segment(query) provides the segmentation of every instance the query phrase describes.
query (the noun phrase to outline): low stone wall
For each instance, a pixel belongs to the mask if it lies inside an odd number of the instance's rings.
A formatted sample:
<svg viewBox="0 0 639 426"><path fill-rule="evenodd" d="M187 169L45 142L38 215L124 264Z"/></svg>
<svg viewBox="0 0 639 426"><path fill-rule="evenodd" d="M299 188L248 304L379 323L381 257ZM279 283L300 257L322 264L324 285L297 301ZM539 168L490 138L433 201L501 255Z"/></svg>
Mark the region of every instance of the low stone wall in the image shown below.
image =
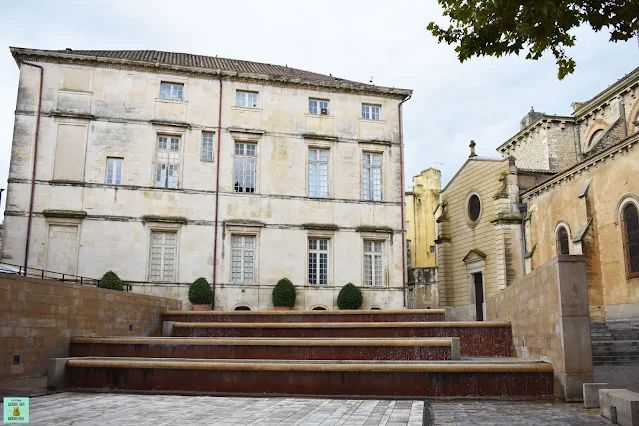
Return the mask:
<svg viewBox="0 0 639 426"><path fill-rule="evenodd" d="M584 256L575 256L561 255L553 258L548 262L517 281L487 301L486 311L488 320L508 320L512 323L513 343L518 357L530 360L541 360L552 363L554 370L554 396L570 401L583 400L582 383L593 381L593 372L586 265Z"/></svg>
<svg viewBox="0 0 639 426"><path fill-rule="evenodd" d="M55 281L4 274L0 274L0 379L45 375L50 357L68 357L70 336L149 336L161 327L160 314L163 309L182 309L182 301L78 285ZM19 363L14 363L14 355L20 355Z"/></svg>

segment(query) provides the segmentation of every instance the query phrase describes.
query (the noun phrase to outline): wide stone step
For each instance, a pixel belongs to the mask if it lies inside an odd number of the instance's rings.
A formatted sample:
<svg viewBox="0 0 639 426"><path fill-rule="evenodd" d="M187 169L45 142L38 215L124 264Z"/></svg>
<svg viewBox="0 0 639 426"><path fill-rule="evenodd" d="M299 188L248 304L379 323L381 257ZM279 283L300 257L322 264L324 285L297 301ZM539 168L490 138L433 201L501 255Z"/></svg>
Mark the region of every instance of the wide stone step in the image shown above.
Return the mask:
<svg viewBox="0 0 639 426"><path fill-rule="evenodd" d="M414 310L372 310L366 311L356 310L312 311L299 311L293 310L285 311L162 311L162 321L189 322L199 322L210 323L215 322L244 323L276 323L323 322L409 322L432 321L445 321L445 309L416 309Z"/></svg>
<svg viewBox="0 0 639 426"><path fill-rule="evenodd" d="M341 338L333 339L311 338L288 339L266 338L189 338L171 337L167 338L147 337L139 338L117 337L102 337L80 338L76 337L70 340L70 356L75 357L97 356L102 357L188 358L203 359L280 359L303 360L460 360L459 343L458 338L436 339L391 339Z"/></svg>
<svg viewBox="0 0 639 426"><path fill-rule="evenodd" d="M181 322L171 323L171 327L165 327L168 336L181 337L258 337L281 338L419 338L430 337L443 338L456 337L460 339L461 356L486 356L509 357L513 355L513 351L510 322L426 322L326 323L205 323Z"/></svg>
<svg viewBox="0 0 639 426"><path fill-rule="evenodd" d="M66 370L63 377L64 385L57 386L73 390L191 393L223 395L285 395L395 398L399 397L422 398L426 396L542 397L553 395L552 365L541 362L488 362L466 361L431 362L402 362L376 361L372 362L298 361L240 361L179 359L73 358L66 361Z"/></svg>

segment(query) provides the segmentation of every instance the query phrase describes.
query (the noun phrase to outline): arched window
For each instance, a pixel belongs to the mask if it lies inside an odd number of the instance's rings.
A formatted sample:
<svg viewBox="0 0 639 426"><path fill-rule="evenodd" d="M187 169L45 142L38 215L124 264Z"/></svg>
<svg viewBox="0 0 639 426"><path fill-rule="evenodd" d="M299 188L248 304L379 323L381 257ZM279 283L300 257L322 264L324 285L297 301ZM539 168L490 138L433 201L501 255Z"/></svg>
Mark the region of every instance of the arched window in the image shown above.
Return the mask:
<svg viewBox="0 0 639 426"><path fill-rule="evenodd" d="M601 138L604 134L604 129L597 129L592 135L588 144L588 147L590 147L597 143Z"/></svg>
<svg viewBox="0 0 639 426"><path fill-rule="evenodd" d="M556 239L557 247L557 254L564 255L570 255L569 244L569 236L566 227L560 226L557 231Z"/></svg>
<svg viewBox="0 0 639 426"><path fill-rule="evenodd" d="M639 212L636 204L629 202L622 208L622 229L625 255L628 274L629 278L639 277Z"/></svg>
<svg viewBox="0 0 639 426"><path fill-rule="evenodd" d="M234 311L250 311L251 309L247 306L239 306L235 307Z"/></svg>
<svg viewBox="0 0 639 426"><path fill-rule="evenodd" d="M379 307L371 307L370 310L381 310L381 308Z"/></svg>
<svg viewBox="0 0 639 426"><path fill-rule="evenodd" d="M319 307L315 307L311 309L313 310L320 310L325 311L326 309L326 308L318 306Z"/></svg>

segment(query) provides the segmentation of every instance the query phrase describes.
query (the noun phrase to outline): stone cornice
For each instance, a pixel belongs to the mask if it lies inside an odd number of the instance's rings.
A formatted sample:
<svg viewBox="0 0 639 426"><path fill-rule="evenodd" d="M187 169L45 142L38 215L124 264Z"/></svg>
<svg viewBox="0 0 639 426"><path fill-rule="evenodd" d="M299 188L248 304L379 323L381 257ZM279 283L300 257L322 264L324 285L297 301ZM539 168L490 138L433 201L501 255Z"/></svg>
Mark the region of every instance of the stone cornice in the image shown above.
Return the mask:
<svg viewBox="0 0 639 426"><path fill-rule="evenodd" d="M609 159L613 161L616 155L622 155L632 150L634 145L639 144L639 133L630 137L592 157L587 159L560 173L556 176L530 189L523 194L521 198L527 198L540 195L542 193L553 188L558 185L560 185L565 181L569 181L575 176L582 173L589 168L598 165L598 163L603 163Z"/></svg>
<svg viewBox="0 0 639 426"><path fill-rule="evenodd" d="M589 100L583 103L575 110L573 114L576 119L580 119L589 114L594 110L601 108L607 104L621 93L631 89L639 84L639 67L638 67L601 92L599 93Z"/></svg>
<svg viewBox="0 0 639 426"><path fill-rule="evenodd" d="M569 122L574 123L574 117L568 116L543 115L526 127L522 129L516 134L496 149L499 153L504 154L507 149L509 149L528 136L532 131L538 127L546 124L550 124L554 122L564 123Z"/></svg>
<svg viewBox="0 0 639 426"><path fill-rule="evenodd" d="M12 47L10 51L18 64L22 61L44 62L51 63L64 63L106 68L127 69L156 73L166 73L191 76L197 76L202 78L226 80L296 88L305 87L316 90L351 93L384 97L402 100L412 95L412 90L369 85L347 81L317 81L298 77L284 76L273 76L262 74L170 64L156 63L126 59L75 54L71 52L62 52Z"/></svg>

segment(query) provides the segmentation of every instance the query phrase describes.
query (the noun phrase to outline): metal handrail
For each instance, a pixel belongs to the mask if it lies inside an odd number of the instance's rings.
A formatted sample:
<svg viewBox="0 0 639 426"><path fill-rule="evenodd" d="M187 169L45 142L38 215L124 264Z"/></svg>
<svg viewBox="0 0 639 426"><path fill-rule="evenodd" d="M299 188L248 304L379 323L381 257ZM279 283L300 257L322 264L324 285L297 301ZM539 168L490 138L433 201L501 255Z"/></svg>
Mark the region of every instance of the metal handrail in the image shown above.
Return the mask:
<svg viewBox="0 0 639 426"><path fill-rule="evenodd" d="M0 265L5 265L17 268L18 270L18 275L23 276L29 276L43 279L58 280L56 281L78 283L81 285L90 285L99 286L100 279L85 277L72 274L57 272L38 268L28 267L28 270L25 270L22 265L18 265L4 262L0 262ZM122 282L123 286L125 286L128 293L132 287L130 284ZM39 271L36 273L30 272L29 270L34 271Z"/></svg>

